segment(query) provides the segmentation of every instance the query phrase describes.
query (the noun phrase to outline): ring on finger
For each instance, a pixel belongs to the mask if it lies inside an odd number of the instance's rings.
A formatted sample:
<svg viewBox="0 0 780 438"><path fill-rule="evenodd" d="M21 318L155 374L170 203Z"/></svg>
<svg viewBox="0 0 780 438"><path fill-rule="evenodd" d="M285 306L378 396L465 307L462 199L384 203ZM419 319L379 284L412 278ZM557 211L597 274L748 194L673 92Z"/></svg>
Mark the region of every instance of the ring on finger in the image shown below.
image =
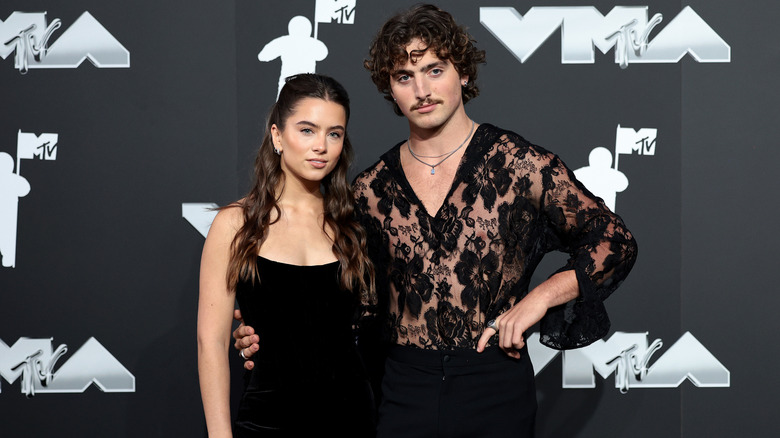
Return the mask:
<svg viewBox="0 0 780 438"><path fill-rule="evenodd" d="M499 331L499 327L498 327L496 319L489 320L486 327L489 328L494 329L496 332L497 334Z"/></svg>
<svg viewBox="0 0 780 438"><path fill-rule="evenodd" d="M243 348L239 351L239 355L240 355L242 359L247 360L249 359L246 357L244 353L244 349Z"/></svg>

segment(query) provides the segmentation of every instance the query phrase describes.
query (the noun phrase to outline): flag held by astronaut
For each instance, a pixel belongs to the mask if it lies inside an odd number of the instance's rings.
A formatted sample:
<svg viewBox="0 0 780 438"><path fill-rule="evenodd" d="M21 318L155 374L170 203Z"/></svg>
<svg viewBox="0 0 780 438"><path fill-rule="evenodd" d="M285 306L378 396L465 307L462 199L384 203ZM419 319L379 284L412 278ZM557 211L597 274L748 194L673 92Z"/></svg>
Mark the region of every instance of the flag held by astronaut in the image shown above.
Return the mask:
<svg viewBox="0 0 780 438"><path fill-rule="evenodd" d="M52 133L44 133L40 135L23 132L19 129L17 144L17 159L29 159L50 160L56 160L57 156L57 152L58 134Z"/></svg>
<svg viewBox="0 0 780 438"><path fill-rule="evenodd" d="M320 23L354 24L355 16L356 0L316 0L315 22Z"/></svg>
<svg viewBox="0 0 780 438"><path fill-rule="evenodd" d="M635 152L639 155L654 155L656 143L657 129L653 128L643 128L636 131L631 128L625 128L618 125L616 135L616 154L632 154Z"/></svg>

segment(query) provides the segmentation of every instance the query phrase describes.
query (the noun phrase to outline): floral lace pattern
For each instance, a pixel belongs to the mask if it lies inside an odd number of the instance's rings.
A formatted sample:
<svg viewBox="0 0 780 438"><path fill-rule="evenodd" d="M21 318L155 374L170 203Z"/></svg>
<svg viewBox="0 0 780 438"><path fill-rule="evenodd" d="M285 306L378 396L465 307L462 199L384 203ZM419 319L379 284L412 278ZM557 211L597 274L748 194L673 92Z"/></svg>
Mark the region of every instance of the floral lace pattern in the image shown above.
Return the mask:
<svg viewBox="0 0 780 438"><path fill-rule="evenodd" d="M568 303L549 310L540 325L542 344L559 349L585 346L606 335L610 325L603 302L619 285L633 266L637 252L636 243L621 219L588 191L556 155L529 143L517 134L483 123L476 131L462 159L444 203L433 217L427 212L407 181L400 163L400 143L383 155L377 164L359 175L354 183L358 219L367 230L370 254L377 270L377 285L383 317L388 321L386 335L392 343L430 349L474 348L487 321L507 310L527 293L533 271L547 252L557 250L570 254L567 264L558 271L575 270L581 295Z"/></svg>

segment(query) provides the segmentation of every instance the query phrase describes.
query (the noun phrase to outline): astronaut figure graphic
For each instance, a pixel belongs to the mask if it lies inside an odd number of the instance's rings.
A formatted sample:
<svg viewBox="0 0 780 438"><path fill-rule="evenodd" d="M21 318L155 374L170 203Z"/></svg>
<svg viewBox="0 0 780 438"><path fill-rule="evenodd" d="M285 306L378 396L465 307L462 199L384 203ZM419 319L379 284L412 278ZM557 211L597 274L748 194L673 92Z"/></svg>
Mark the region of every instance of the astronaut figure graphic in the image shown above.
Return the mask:
<svg viewBox="0 0 780 438"><path fill-rule="evenodd" d="M288 22L288 34L274 39L265 45L258 55L259 61L268 62L280 57L282 64L278 85L277 98L285 82L285 78L297 74L315 72L316 62L324 60L328 54L327 46L322 42L311 36L312 32L312 25L310 20L303 16L295 16Z"/></svg>
<svg viewBox="0 0 780 438"><path fill-rule="evenodd" d="M18 208L19 198L25 196L29 193L31 188L29 182L23 177L14 173L14 159L8 154L0 151L0 253L2 256L2 267L15 267L18 213Z"/></svg>
<svg viewBox="0 0 780 438"><path fill-rule="evenodd" d="M616 194L623 191L628 187L629 183L628 179L624 173L611 167L613 158L610 150L603 147L596 147L589 153L589 166L587 166L574 170L575 176L595 195L601 198L610 209L614 212L616 207Z"/></svg>

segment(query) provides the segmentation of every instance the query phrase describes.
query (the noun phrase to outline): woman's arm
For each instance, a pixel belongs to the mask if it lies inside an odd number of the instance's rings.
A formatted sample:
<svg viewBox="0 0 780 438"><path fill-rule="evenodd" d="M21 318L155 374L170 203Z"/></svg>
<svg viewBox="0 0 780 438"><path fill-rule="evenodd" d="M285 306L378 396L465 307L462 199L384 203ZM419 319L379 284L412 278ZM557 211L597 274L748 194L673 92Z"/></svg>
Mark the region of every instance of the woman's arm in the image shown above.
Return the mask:
<svg viewBox="0 0 780 438"><path fill-rule="evenodd" d="M213 222L205 242L201 262L197 328L198 350L198 369L202 399L209 437L232 437L229 399L230 377L228 355L235 297L234 291L227 288L226 277L231 242L238 228L240 213L240 208L230 208L219 212Z"/></svg>

